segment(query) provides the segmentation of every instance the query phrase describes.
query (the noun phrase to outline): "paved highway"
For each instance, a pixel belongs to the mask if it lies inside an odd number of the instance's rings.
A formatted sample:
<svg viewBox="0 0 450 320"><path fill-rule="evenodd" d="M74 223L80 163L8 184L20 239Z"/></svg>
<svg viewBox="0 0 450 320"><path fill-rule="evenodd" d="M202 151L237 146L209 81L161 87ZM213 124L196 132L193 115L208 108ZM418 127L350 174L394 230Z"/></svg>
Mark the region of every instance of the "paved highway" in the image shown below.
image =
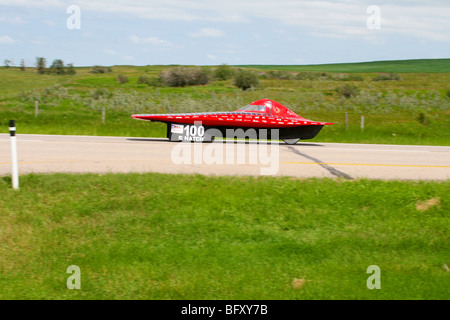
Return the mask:
<svg viewBox="0 0 450 320"><path fill-rule="evenodd" d="M135 172L194 173L212 175L262 175L304 177L340 177L346 179L368 178L383 179L445 180L450 178L450 147L436 146L415 146L302 142L292 146L281 143L260 142L252 141L246 143L240 139L236 142L217 140L213 143L202 144L192 143L176 143L160 138L141 138L49 135L34 135L18 134L17 139L19 166L19 174L65 172L82 173ZM0 175L9 175L11 171L10 138L8 134L0 134Z"/></svg>

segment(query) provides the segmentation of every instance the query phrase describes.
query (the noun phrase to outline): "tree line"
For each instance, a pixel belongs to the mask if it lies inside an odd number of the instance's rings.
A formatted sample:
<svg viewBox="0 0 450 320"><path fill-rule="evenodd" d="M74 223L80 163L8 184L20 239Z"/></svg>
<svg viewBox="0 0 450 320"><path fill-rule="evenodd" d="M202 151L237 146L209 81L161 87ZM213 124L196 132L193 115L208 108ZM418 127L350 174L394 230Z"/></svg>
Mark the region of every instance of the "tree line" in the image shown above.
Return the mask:
<svg viewBox="0 0 450 320"><path fill-rule="evenodd" d="M47 66L47 60L43 57L37 57L35 62L36 68L36 72L39 74L65 75L73 75L77 73L72 63L65 65L64 61L60 59L55 59L50 66ZM4 67L9 68L13 63L10 59L4 59ZM24 59L22 59L20 65L20 70L25 72L26 68Z"/></svg>
<svg viewBox="0 0 450 320"><path fill-rule="evenodd" d="M72 63L65 65L63 60L59 59L55 59L49 67L47 67L47 62L45 58L43 57L37 57L36 60L36 65L37 73L40 74L44 74L67 75L72 75L76 73L75 69Z"/></svg>

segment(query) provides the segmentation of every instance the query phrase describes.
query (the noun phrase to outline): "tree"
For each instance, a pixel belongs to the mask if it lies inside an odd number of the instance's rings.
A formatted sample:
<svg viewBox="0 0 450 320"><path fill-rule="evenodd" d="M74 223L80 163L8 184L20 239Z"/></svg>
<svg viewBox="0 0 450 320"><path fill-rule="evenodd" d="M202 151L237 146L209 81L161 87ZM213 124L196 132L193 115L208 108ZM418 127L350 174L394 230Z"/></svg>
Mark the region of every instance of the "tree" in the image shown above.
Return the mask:
<svg viewBox="0 0 450 320"><path fill-rule="evenodd" d="M76 71L72 63L71 63L67 65L65 72L65 74L72 75L76 74Z"/></svg>
<svg viewBox="0 0 450 320"><path fill-rule="evenodd" d="M252 71L243 69L239 69L235 75L233 84L239 88L243 89L241 90L246 90L252 87L256 87L259 83L258 75Z"/></svg>
<svg viewBox="0 0 450 320"><path fill-rule="evenodd" d="M5 59L4 62L4 66L5 68L9 68L12 63L12 61L8 59Z"/></svg>
<svg viewBox="0 0 450 320"><path fill-rule="evenodd" d="M24 59L22 59L20 65L20 69L21 71L25 71L26 69L25 63Z"/></svg>
<svg viewBox="0 0 450 320"><path fill-rule="evenodd" d="M46 63L47 63L45 58L43 57L37 57L36 59L36 63L37 73L40 74L44 74L46 71Z"/></svg>
<svg viewBox="0 0 450 320"><path fill-rule="evenodd" d="M230 66L226 64L222 64L221 66L217 67L214 71L214 77L218 80L227 80L231 78L234 74L234 70Z"/></svg>
<svg viewBox="0 0 450 320"><path fill-rule="evenodd" d="M58 75L62 75L65 74L65 69L64 62L60 59L55 59L52 63L49 69L49 73Z"/></svg>

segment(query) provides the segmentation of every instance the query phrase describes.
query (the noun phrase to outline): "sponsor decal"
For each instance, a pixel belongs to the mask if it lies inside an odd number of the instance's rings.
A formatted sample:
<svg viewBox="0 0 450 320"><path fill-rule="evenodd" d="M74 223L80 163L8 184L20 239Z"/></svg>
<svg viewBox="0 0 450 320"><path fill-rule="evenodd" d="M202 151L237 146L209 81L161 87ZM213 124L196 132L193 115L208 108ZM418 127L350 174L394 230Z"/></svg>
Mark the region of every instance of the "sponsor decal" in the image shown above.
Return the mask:
<svg viewBox="0 0 450 320"><path fill-rule="evenodd" d="M174 133L182 134L183 132L183 125L173 124L171 124L171 132Z"/></svg>

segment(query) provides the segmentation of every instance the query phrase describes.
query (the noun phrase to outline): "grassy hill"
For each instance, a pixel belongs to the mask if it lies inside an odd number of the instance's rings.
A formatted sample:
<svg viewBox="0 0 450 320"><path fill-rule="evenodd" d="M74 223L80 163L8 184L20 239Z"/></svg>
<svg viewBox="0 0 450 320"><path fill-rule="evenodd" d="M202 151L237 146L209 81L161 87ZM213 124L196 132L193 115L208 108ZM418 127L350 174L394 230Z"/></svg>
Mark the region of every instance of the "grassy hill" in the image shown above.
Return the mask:
<svg viewBox="0 0 450 320"><path fill-rule="evenodd" d="M27 68L25 72L13 67L0 69L0 132L8 133L7 123L9 119L16 119L19 133L99 135L165 137L165 125L132 120L131 113L174 113L212 111L232 111L260 98L270 98L283 104L300 115L313 120L335 122L334 126L325 128L314 140L326 142L377 143L450 145L450 131L442 129L450 126L450 59L431 60L384 61L363 63L308 66L245 66L257 68L260 78L259 85L251 90L243 91L233 85L233 80L211 80L207 85L171 87L138 83L141 76L156 78L163 71L174 66L111 66L111 72L99 74L91 73L91 67L77 67L75 75L37 75L35 68ZM378 72L396 72L394 78L375 81L381 76ZM364 131L360 130L360 119L363 114L366 120ZM119 83L118 75L124 75L129 80L125 83ZM39 101L39 115L35 116L35 101ZM106 112L106 120L102 123L102 107ZM203 67L213 73L215 66ZM348 125L344 121L346 112L349 120ZM102 98L97 97L99 92L103 94Z"/></svg>
<svg viewBox="0 0 450 320"><path fill-rule="evenodd" d="M382 73L388 73L392 72L399 73L450 73L450 59L415 59L413 60L400 60L380 61L353 63L319 64L315 65L241 65L241 67L253 68L263 70L275 70L298 71L320 71L329 72L352 73L369 73L373 72Z"/></svg>

